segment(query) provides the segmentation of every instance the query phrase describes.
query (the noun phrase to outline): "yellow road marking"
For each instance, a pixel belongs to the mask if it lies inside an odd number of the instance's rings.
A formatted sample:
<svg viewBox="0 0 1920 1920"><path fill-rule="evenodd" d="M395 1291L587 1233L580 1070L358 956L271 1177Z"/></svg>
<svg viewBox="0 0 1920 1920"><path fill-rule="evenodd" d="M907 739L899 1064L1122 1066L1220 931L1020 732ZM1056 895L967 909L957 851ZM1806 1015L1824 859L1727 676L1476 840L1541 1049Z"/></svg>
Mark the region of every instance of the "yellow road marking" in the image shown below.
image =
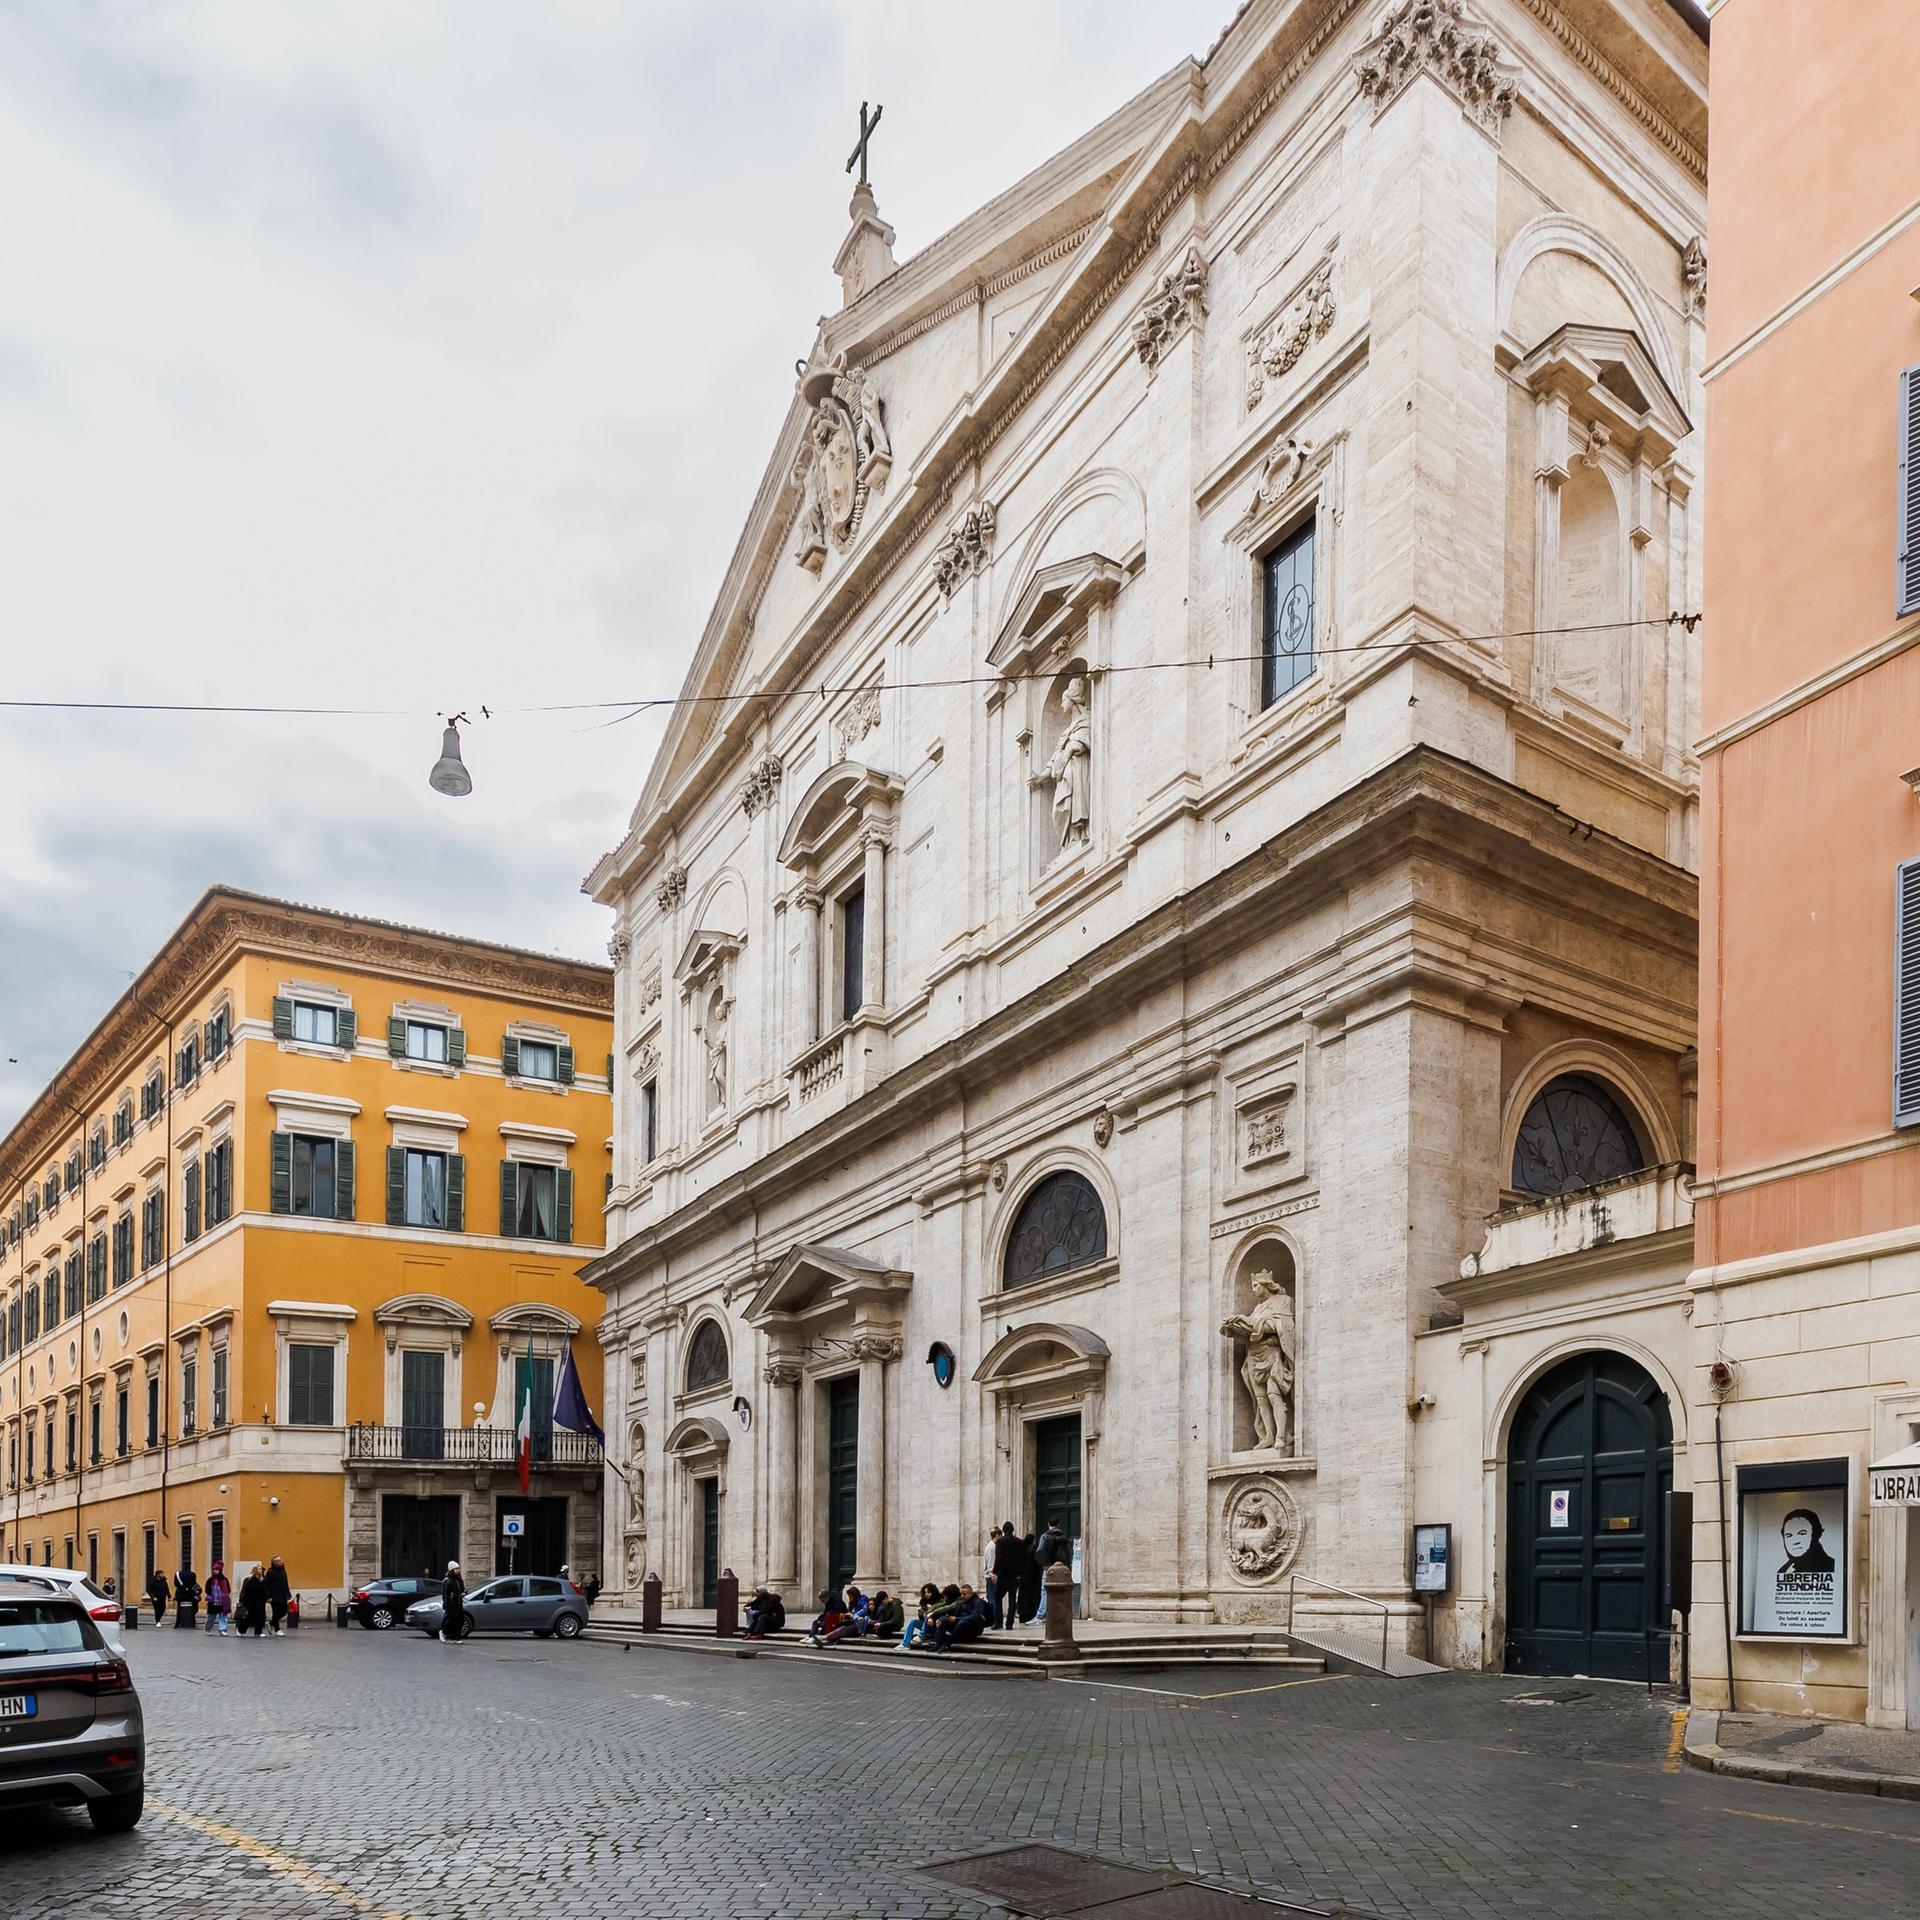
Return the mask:
<svg viewBox="0 0 1920 1920"><path fill-rule="evenodd" d="M1668 1774L1675 1774L1681 1771L1683 1760L1683 1746L1690 1710L1683 1708L1673 1710L1671 1714L1671 1729L1669 1745L1662 1771Z"/></svg>
<svg viewBox="0 0 1920 1920"><path fill-rule="evenodd" d="M387 1907L346 1887L305 1862L238 1830L147 1794L146 1809L252 1857L311 1892L329 1895L356 1913L372 1916L374 1920L415 1920L406 1910Z"/></svg>
<svg viewBox="0 0 1920 1920"><path fill-rule="evenodd" d="M1215 1693L1196 1693L1189 1691L1147 1687L1125 1683L1099 1681L1071 1676L1060 1676L1065 1683L1108 1688L1112 1690L1130 1691L1185 1700L1209 1701L1270 1692L1347 1677L1340 1674L1321 1674L1265 1685L1227 1690Z"/></svg>
<svg viewBox="0 0 1920 1920"><path fill-rule="evenodd" d="M1864 1835L1875 1838L1896 1840L1906 1844L1920 1845L1920 1834L1902 1832L1895 1829L1878 1829L1831 1821L1810 1820L1796 1816L1717 1806L1713 1811L1732 1817L1753 1819L1762 1822L1812 1827L1819 1830ZM1730 1778L1734 1776L1716 1776L1720 1778Z"/></svg>

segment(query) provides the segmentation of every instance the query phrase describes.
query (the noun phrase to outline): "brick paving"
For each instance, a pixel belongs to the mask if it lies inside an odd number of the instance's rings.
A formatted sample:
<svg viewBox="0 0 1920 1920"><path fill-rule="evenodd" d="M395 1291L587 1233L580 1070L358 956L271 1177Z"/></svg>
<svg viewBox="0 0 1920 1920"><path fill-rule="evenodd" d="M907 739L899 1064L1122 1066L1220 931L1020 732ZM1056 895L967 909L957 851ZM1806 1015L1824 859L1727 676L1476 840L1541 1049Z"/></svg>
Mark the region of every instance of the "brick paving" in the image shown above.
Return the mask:
<svg viewBox="0 0 1920 1920"><path fill-rule="evenodd" d="M725 1916L748 1920L979 1915L993 1905L914 1871L916 1864L1008 1841L1051 1840L1145 1867L1176 1866L1238 1890L1413 1920L1549 1915L1683 1917L1920 1914L1920 1806L1724 1780L1672 1760L1670 1702L1606 1685L1562 1706L1517 1705L1537 1683L1456 1675L1396 1682L1347 1675L1277 1689L1256 1671L1126 1675L1094 1685L929 1670L918 1662L727 1660L663 1648L500 1640L447 1649L412 1635L309 1628L282 1641L233 1642L145 1629L130 1644L151 1728L149 1815L132 1837L98 1840L81 1815L41 1811L0 1820L0 1883L6 1912L101 1916L169 1909L261 1912L278 1920L338 1920L350 1914L444 1920L553 1906L575 1920L618 1915Z"/></svg>

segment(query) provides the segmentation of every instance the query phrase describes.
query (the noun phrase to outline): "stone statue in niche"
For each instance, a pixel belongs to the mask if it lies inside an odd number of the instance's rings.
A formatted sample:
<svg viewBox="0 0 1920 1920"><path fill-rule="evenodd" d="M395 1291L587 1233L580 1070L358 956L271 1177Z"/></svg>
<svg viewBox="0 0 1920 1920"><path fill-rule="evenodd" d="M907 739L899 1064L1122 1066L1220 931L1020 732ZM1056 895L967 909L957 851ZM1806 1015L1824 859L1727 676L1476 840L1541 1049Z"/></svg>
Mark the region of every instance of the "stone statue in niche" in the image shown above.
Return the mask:
<svg viewBox="0 0 1920 1920"><path fill-rule="evenodd" d="M1087 680L1077 673L1067 683L1062 695L1063 730L1044 771L1032 777L1031 785L1051 784L1053 791L1052 806L1060 853L1088 844L1091 750L1091 729Z"/></svg>
<svg viewBox="0 0 1920 1920"><path fill-rule="evenodd" d="M644 1475L636 1470L629 1473L627 1485L628 1522L631 1527L644 1527L646 1523L645 1488Z"/></svg>
<svg viewBox="0 0 1920 1920"><path fill-rule="evenodd" d="M1254 1305L1248 1314L1231 1316L1221 1324L1222 1335L1245 1342L1245 1353L1240 1372L1251 1403L1257 1445L1264 1450L1291 1451L1291 1394L1294 1380L1295 1326L1293 1302L1282 1279L1265 1267L1251 1276Z"/></svg>
<svg viewBox="0 0 1920 1920"><path fill-rule="evenodd" d="M706 1059L707 1094L709 1112L723 1110L727 1103L727 1074L728 1060L726 1007L717 994L709 1008L708 1015L700 1036Z"/></svg>

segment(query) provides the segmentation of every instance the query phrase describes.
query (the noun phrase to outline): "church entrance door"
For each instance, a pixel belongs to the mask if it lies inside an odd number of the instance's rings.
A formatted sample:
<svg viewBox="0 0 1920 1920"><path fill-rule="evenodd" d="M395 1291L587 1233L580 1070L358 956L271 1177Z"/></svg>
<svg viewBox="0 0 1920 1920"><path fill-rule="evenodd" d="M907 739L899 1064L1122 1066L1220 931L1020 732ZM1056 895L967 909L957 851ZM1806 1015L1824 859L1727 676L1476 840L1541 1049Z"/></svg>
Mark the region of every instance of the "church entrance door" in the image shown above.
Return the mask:
<svg viewBox="0 0 1920 1920"><path fill-rule="evenodd" d="M857 1485L859 1442L859 1384L857 1376L847 1376L828 1383L827 1562L827 1584L839 1593L853 1580L857 1545Z"/></svg>
<svg viewBox="0 0 1920 1920"><path fill-rule="evenodd" d="M719 1570L719 1481L715 1476L697 1480L697 1509L700 1526L700 1607L712 1609L717 1605L717 1582Z"/></svg>
<svg viewBox="0 0 1920 1920"><path fill-rule="evenodd" d="M1590 1353L1567 1360L1543 1375L1523 1398L1511 1426L1508 1474L1508 1615L1505 1666L1508 1673L1641 1679L1668 1671L1669 1619L1660 1611L1665 1500L1674 1479L1671 1419L1667 1399L1644 1368L1622 1354Z"/></svg>
<svg viewBox="0 0 1920 1920"><path fill-rule="evenodd" d="M1042 1420L1034 1425L1034 1531L1039 1532L1052 1520L1069 1539L1078 1539L1082 1534L1081 1418L1075 1414Z"/></svg>

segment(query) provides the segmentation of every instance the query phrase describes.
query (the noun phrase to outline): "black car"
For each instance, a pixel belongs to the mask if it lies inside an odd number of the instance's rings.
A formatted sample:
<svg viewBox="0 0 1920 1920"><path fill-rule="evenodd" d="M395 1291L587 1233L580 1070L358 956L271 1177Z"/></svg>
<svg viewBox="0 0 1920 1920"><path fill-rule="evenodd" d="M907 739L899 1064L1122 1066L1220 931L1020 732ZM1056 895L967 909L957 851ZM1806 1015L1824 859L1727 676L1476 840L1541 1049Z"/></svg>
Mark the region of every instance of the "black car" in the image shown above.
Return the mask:
<svg viewBox="0 0 1920 1920"><path fill-rule="evenodd" d="M394 1577L375 1580L353 1590L347 1605L363 1627L376 1630L387 1630L402 1624L408 1607L423 1596L439 1594L439 1582L419 1577Z"/></svg>

